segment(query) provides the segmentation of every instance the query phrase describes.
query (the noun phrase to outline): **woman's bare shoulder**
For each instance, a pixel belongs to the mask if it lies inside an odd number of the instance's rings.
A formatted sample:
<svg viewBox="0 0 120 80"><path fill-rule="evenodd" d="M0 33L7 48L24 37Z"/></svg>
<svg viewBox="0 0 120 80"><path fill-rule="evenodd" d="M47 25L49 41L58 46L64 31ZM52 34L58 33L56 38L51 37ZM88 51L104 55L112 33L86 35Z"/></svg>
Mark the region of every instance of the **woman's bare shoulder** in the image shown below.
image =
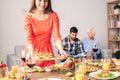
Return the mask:
<svg viewBox="0 0 120 80"><path fill-rule="evenodd" d="M24 16L32 16L32 13L28 12L24 14L26 15Z"/></svg>

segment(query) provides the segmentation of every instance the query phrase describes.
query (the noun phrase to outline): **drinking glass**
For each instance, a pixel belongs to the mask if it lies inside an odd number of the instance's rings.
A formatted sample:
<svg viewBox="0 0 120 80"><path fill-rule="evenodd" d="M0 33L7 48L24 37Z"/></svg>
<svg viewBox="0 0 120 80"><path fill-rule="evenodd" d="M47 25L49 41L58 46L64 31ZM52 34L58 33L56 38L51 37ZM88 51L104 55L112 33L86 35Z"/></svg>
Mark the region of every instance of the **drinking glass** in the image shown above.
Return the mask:
<svg viewBox="0 0 120 80"><path fill-rule="evenodd" d="M109 56L107 56L103 59L102 64L102 69L105 70L109 71L110 69L110 60Z"/></svg>
<svg viewBox="0 0 120 80"><path fill-rule="evenodd" d="M75 76L76 80L85 80L85 76L84 73L76 72L75 71Z"/></svg>
<svg viewBox="0 0 120 80"><path fill-rule="evenodd" d="M94 45L92 49L93 51L93 59L96 60L97 60L97 53L98 49L95 43L94 44Z"/></svg>
<svg viewBox="0 0 120 80"><path fill-rule="evenodd" d="M19 60L14 60L12 63L12 71L15 75L16 74L20 66L21 60L17 59Z"/></svg>
<svg viewBox="0 0 120 80"><path fill-rule="evenodd" d="M22 60L21 66L25 66L26 64L26 55L24 50L22 50L21 60Z"/></svg>
<svg viewBox="0 0 120 80"><path fill-rule="evenodd" d="M32 69L35 65L36 61L34 59L30 59L26 61L27 66L30 68L30 74L32 74Z"/></svg>
<svg viewBox="0 0 120 80"><path fill-rule="evenodd" d="M80 62L76 64L75 65L75 76L76 80L85 80L85 75L87 68L85 63L84 62Z"/></svg>
<svg viewBox="0 0 120 80"><path fill-rule="evenodd" d="M81 73L84 73L85 74L87 70L87 68L86 63L82 62L79 62L75 64L75 71L77 71Z"/></svg>
<svg viewBox="0 0 120 80"><path fill-rule="evenodd" d="M93 59L91 54L93 53L89 52L88 52L86 56L86 58L88 62L92 61L92 59Z"/></svg>

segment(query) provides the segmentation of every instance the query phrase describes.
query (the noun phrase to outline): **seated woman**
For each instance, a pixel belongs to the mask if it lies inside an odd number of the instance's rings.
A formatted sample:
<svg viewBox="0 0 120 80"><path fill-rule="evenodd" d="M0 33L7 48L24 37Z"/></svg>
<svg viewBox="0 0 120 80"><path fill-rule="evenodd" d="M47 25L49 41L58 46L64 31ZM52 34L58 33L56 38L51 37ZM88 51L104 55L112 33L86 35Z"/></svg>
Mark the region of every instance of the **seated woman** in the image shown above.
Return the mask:
<svg viewBox="0 0 120 80"><path fill-rule="evenodd" d="M101 58L101 51L99 47L100 45L99 45L99 41L97 39L95 39L95 32L94 29L90 28L87 30L87 37L82 40L83 48L84 49L85 53L90 54L94 58L96 57L97 59L100 59ZM97 51L96 51L96 53L94 54L94 51L93 48L96 48ZM96 55L95 55L96 54Z"/></svg>

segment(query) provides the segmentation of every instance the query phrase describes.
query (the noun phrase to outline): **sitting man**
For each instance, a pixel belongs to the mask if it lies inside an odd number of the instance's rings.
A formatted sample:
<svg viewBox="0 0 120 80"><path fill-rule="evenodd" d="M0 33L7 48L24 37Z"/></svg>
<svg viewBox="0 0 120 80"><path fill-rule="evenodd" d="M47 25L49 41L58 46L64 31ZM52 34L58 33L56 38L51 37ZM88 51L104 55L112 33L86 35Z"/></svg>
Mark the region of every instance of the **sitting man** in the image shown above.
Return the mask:
<svg viewBox="0 0 120 80"><path fill-rule="evenodd" d="M63 46L64 50L68 53L68 55L72 56L73 54L74 56L84 52L83 49L81 41L77 38L78 30L76 27L71 27L70 30L70 34L62 40L63 42Z"/></svg>
<svg viewBox="0 0 120 80"><path fill-rule="evenodd" d="M101 58L101 51L99 47L100 47L99 42L96 38L95 40L95 33L94 29L90 28L87 30L87 37L83 39L82 44L83 44L83 48L85 52L85 53L90 54L93 58L94 60L94 58L99 59ZM94 52L93 48L97 48L99 50L95 51L98 52L94 54Z"/></svg>

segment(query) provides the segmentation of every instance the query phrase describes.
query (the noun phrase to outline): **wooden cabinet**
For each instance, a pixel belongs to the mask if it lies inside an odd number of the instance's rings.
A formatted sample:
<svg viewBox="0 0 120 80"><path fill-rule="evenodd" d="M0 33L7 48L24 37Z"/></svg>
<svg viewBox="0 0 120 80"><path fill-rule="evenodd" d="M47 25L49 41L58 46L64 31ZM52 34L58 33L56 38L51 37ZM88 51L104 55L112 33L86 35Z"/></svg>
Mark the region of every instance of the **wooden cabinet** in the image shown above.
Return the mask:
<svg viewBox="0 0 120 80"><path fill-rule="evenodd" d="M112 50L113 52L113 54L116 50L120 49L120 0L115 0L117 1L109 2L107 4L107 25L108 39L108 48Z"/></svg>

